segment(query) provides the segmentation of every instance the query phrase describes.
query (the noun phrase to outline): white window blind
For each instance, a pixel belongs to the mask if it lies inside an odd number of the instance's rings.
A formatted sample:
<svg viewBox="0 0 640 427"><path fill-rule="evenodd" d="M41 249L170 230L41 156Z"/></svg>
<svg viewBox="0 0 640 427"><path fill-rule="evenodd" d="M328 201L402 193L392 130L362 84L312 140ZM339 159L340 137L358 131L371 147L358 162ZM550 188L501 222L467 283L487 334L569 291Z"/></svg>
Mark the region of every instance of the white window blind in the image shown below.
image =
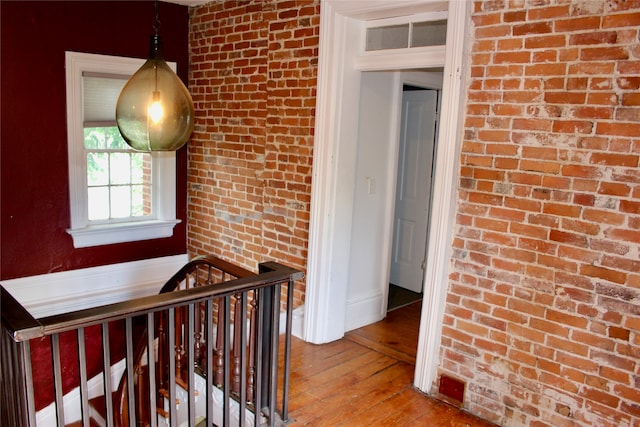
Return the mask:
<svg viewBox="0 0 640 427"><path fill-rule="evenodd" d="M117 100L120 93L127 81L128 77L123 75L114 75L99 73L83 72L83 117L84 127L95 127L116 126L115 113Z"/></svg>

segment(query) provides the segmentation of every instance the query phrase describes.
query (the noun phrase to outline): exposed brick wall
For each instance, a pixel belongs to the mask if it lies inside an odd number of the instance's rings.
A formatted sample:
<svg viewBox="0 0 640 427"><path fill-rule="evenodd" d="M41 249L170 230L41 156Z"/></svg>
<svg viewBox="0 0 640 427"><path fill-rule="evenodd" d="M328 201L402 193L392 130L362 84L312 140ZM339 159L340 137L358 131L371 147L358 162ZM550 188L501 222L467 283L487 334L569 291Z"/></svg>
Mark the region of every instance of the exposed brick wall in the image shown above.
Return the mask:
<svg viewBox="0 0 640 427"><path fill-rule="evenodd" d="M190 10L190 88L196 108L196 128L189 146L188 197L188 249L191 255L211 253L255 270L259 261L276 260L292 267L305 269L307 256L311 184L311 172L319 30L319 1L216 1ZM305 288L303 283L295 289L296 305L302 302Z"/></svg>
<svg viewBox="0 0 640 427"><path fill-rule="evenodd" d="M473 6L472 51L461 162L457 225L443 332L440 372L466 381L465 406L472 412L507 426L640 426L640 94L640 1L565 1L507 0L475 2Z"/></svg>
<svg viewBox="0 0 640 427"><path fill-rule="evenodd" d="M474 2L471 65L461 161L456 235L443 332L440 372L466 381L465 407L475 413L505 425L557 426L580 425L640 426L640 105L640 51L639 47L640 4L628 1L496 1ZM191 254L213 253L254 269L258 262L272 258L302 268L306 265L319 20L319 1L217 2L191 9L191 87L197 111L196 131L189 145L188 247ZM296 289L298 304L305 298L303 286Z"/></svg>

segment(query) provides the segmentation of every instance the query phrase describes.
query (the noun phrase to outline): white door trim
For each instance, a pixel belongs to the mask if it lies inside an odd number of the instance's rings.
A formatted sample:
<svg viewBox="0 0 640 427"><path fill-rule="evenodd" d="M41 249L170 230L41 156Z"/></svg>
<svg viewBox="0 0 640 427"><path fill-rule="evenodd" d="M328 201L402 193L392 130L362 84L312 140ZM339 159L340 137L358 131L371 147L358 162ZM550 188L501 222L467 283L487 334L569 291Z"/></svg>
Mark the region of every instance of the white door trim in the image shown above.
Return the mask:
<svg viewBox="0 0 640 427"><path fill-rule="evenodd" d="M444 310L448 285L453 228L455 221L456 183L458 179L462 123L464 112L461 106L465 105L465 93L463 89L463 72L465 61L465 41L470 2L451 0L449 4L448 26L441 109L435 166L431 211L432 219L430 227L423 294L424 300L430 304L423 304L422 309L417 352L414 385L422 391L429 393L436 378Z"/></svg>
<svg viewBox="0 0 640 427"><path fill-rule="evenodd" d="M316 117L314 148L307 285L303 338L308 342L323 343L341 338L345 331L350 223L353 200L353 167L340 167L354 164L355 151L349 142L356 140L360 71L355 69L354 62L362 45L362 19L372 16L390 16L400 8L406 15L432 11L444 3L430 0L400 1L394 0L363 2L339 0L323 0L321 6L321 16ZM435 169L432 218L425 278L425 300L429 304L423 304L414 384L421 390L429 392L435 377L439 351L443 311L446 293L453 225L461 124L463 51L469 1L449 0L447 46L444 64L443 101ZM403 64L393 63L388 66L397 70Z"/></svg>

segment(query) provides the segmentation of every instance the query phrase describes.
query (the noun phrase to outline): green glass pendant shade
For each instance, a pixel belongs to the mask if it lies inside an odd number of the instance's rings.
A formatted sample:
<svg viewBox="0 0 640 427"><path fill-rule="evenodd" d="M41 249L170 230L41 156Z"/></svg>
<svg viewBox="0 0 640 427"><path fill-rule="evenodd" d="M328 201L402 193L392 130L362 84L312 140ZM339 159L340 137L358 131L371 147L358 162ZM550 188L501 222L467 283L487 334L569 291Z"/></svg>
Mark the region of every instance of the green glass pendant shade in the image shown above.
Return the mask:
<svg viewBox="0 0 640 427"><path fill-rule="evenodd" d="M162 57L160 36L154 35L151 39L151 56L145 63L130 79L125 85L119 96L116 106L116 123L126 143L136 150L143 151L176 151L187 142L194 128L194 108L192 98L186 87L175 73L171 70Z"/></svg>

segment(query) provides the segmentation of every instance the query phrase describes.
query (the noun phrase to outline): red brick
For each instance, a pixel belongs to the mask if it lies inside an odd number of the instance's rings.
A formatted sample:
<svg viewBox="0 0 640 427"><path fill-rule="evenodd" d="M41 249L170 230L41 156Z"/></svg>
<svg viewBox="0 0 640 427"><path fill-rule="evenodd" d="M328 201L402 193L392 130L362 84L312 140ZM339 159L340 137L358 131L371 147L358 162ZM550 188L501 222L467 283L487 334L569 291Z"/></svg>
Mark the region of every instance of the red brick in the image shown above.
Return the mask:
<svg viewBox="0 0 640 427"><path fill-rule="evenodd" d="M590 92L587 97L587 104L598 105L610 105L614 106L618 104L619 100L617 94L605 92L601 93L595 92Z"/></svg>
<svg viewBox="0 0 640 427"><path fill-rule="evenodd" d="M524 47L527 49L547 49L555 47L562 47L566 45L566 36L562 35L547 35L543 36L537 36L529 37L525 38Z"/></svg>
<svg viewBox="0 0 640 427"><path fill-rule="evenodd" d="M603 61L601 62L580 62L568 65L568 74L575 75L613 75L615 70L616 64L612 61Z"/></svg>
<svg viewBox="0 0 640 427"><path fill-rule="evenodd" d="M590 158L590 163L592 164L612 166L638 167L640 160L640 155L631 155L608 153L603 153L593 152Z"/></svg>
<svg viewBox="0 0 640 427"><path fill-rule="evenodd" d="M583 213L583 219L588 220L595 221L599 223L617 225L621 225L625 219L624 215L617 212L613 212L599 209L585 209Z"/></svg>
<svg viewBox="0 0 640 427"><path fill-rule="evenodd" d="M618 72L622 75L627 74L636 75L640 74L640 61L626 61L618 63Z"/></svg>
<svg viewBox="0 0 640 427"><path fill-rule="evenodd" d="M540 7L532 8L527 10L527 15L530 20L547 20L569 16L570 12L568 5L551 5L540 2Z"/></svg>
<svg viewBox="0 0 640 427"><path fill-rule="evenodd" d="M591 388L585 387L578 393L583 397L587 399L592 400L610 407L615 408L618 406L620 399L617 397L599 390Z"/></svg>
<svg viewBox="0 0 640 427"><path fill-rule="evenodd" d="M618 87L623 90L640 90L640 77L634 76L624 76L622 77L618 77L616 80Z"/></svg>
<svg viewBox="0 0 640 427"><path fill-rule="evenodd" d="M495 104L491 106L492 113L496 115L515 116L521 115L523 110L522 106L510 104Z"/></svg>
<svg viewBox="0 0 640 427"><path fill-rule="evenodd" d="M568 244L574 246L584 247L588 247L588 242L587 237L579 234L563 232L558 230L551 230L549 236L550 240Z"/></svg>
<svg viewBox="0 0 640 427"><path fill-rule="evenodd" d="M575 107L573 110L573 116L577 118L592 119L611 119L613 116L614 109L610 107L602 107L586 106L584 107ZM589 126L589 129L592 129L592 126Z"/></svg>
<svg viewBox="0 0 640 427"><path fill-rule="evenodd" d="M598 191L599 194L603 194L619 196L625 197L630 194L630 188L627 184L615 183L601 182Z"/></svg>
<svg viewBox="0 0 640 427"><path fill-rule="evenodd" d="M622 96L622 105L625 106L640 106L640 96L638 93L634 92L632 93L624 93Z"/></svg>
<svg viewBox="0 0 640 427"><path fill-rule="evenodd" d="M604 47L602 48L585 48L581 50L580 59L586 61L618 60L624 60L629 58L629 53L627 49L622 47Z"/></svg>
<svg viewBox="0 0 640 427"><path fill-rule="evenodd" d="M543 207L543 213L554 215L572 217L579 217L581 212L582 208L578 206L562 204L558 203L545 203Z"/></svg>
<svg viewBox="0 0 640 427"><path fill-rule="evenodd" d="M555 162L549 161L543 161L529 160L523 159L520 163L520 169L524 171L531 171L555 174L559 173L561 165Z"/></svg>
<svg viewBox="0 0 640 427"><path fill-rule="evenodd" d="M554 22L554 30L557 32L582 31L590 29L598 29L600 26L601 18L597 16L590 16L588 17L581 17L563 20L558 20Z"/></svg>
<svg viewBox="0 0 640 427"><path fill-rule="evenodd" d="M601 173L600 170L592 166L569 165L565 165L561 167L561 175L565 176L576 177L581 177L586 178L595 179L599 178Z"/></svg>
<svg viewBox="0 0 640 427"><path fill-rule="evenodd" d="M493 63L496 64L523 63L529 63L531 60L530 52L526 51L515 51L511 52L497 52L493 54Z"/></svg>
<svg viewBox="0 0 640 427"><path fill-rule="evenodd" d="M592 32L576 34L569 36L569 44L576 45L608 44L614 44L617 40L617 32L613 31L609 31L605 32Z"/></svg>
<svg viewBox="0 0 640 427"><path fill-rule="evenodd" d="M536 64L530 65L525 68L525 76L564 76L567 71L567 65L562 63L551 63L547 64Z"/></svg>
<svg viewBox="0 0 640 427"><path fill-rule="evenodd" d="M522 10L518 11L506 12L503 15L503 21L506 22L515 22L524 21L526 18L526 11Z"/></svg>
<svg viewBox="0 0 640 427"><path fill-rule="evenodd" d="M495 26L484 27L480 27L475 30L475 35L477 39L503 37L511 35L511 27L508 25L493 25Z"/></svg>
<svg viewBox="0 0 640 427"><path fill-rule="evenodd" d="M553 50L547 50L545 51L538 51L533 53L531 60L531 62L538 63L546 63L555 62L558 58L557 51Z"/></svg>
<svg viewBox="0 0 640 427"><path fill-rule="evenodd" d="M592 265L583 265L580 269L580 273L588 276L602 279L616 283L625 283L626 277L626 273Z"/></svg>
<svg viewBox="0 0 640 427"><path fill-rule="evenodd" d="M518 51L522 49L522 38L508 38L506 39L499 39L497 42L497 51L514 51ZM511 60L506 62L512 62ZM514 52L512 53L518 53Z"/></svg>
<svg viewBox="0 0 640 427"><path fill-rule="evenodd" d="M536 34L552 33L552 24L549 22L538 22L536 23L530 23L518 25L514 25L512 31L514 36L520 36Z"/></svg>
<svg viewBox="0 0 640 427"><path fill-rule="evenodd" d="M620 212L628 213L633 214L640 214L640 201L624 200L620 200Z"/></svg>
<svg viewBox="0 0 640 427"><path fill-rule="evenodd" d="M584 104L586 99L586 92L546 92L544 95L544 100L549 103L556 104Z"/></svg>
<svg viewBox="0 0 640 427"><path fill-rule="evenodd" d="M593 127L593 123L589 121L573 120L554 120L552 128L553 132L561 133L582 134L591 134Z"/></svg>
<svg viewBox="0 0 640 427"><path fill-rule="evenodd" d="M512 124L513 129L536 130L543 131L547 131L551 130L551 120L543 119L519 119L515 118Z"/></svg>
<svg viewBox="0 0 640 427"><path fill-rule="evenodd" d="M603 17L602 26L604 28L618 28L628 26L636 26L640 25L640 13L634 12L635 13L621 14L614 14ZM635 3L634 1L629 3ZM634 6L637 7L637 5Z"/></svg>

